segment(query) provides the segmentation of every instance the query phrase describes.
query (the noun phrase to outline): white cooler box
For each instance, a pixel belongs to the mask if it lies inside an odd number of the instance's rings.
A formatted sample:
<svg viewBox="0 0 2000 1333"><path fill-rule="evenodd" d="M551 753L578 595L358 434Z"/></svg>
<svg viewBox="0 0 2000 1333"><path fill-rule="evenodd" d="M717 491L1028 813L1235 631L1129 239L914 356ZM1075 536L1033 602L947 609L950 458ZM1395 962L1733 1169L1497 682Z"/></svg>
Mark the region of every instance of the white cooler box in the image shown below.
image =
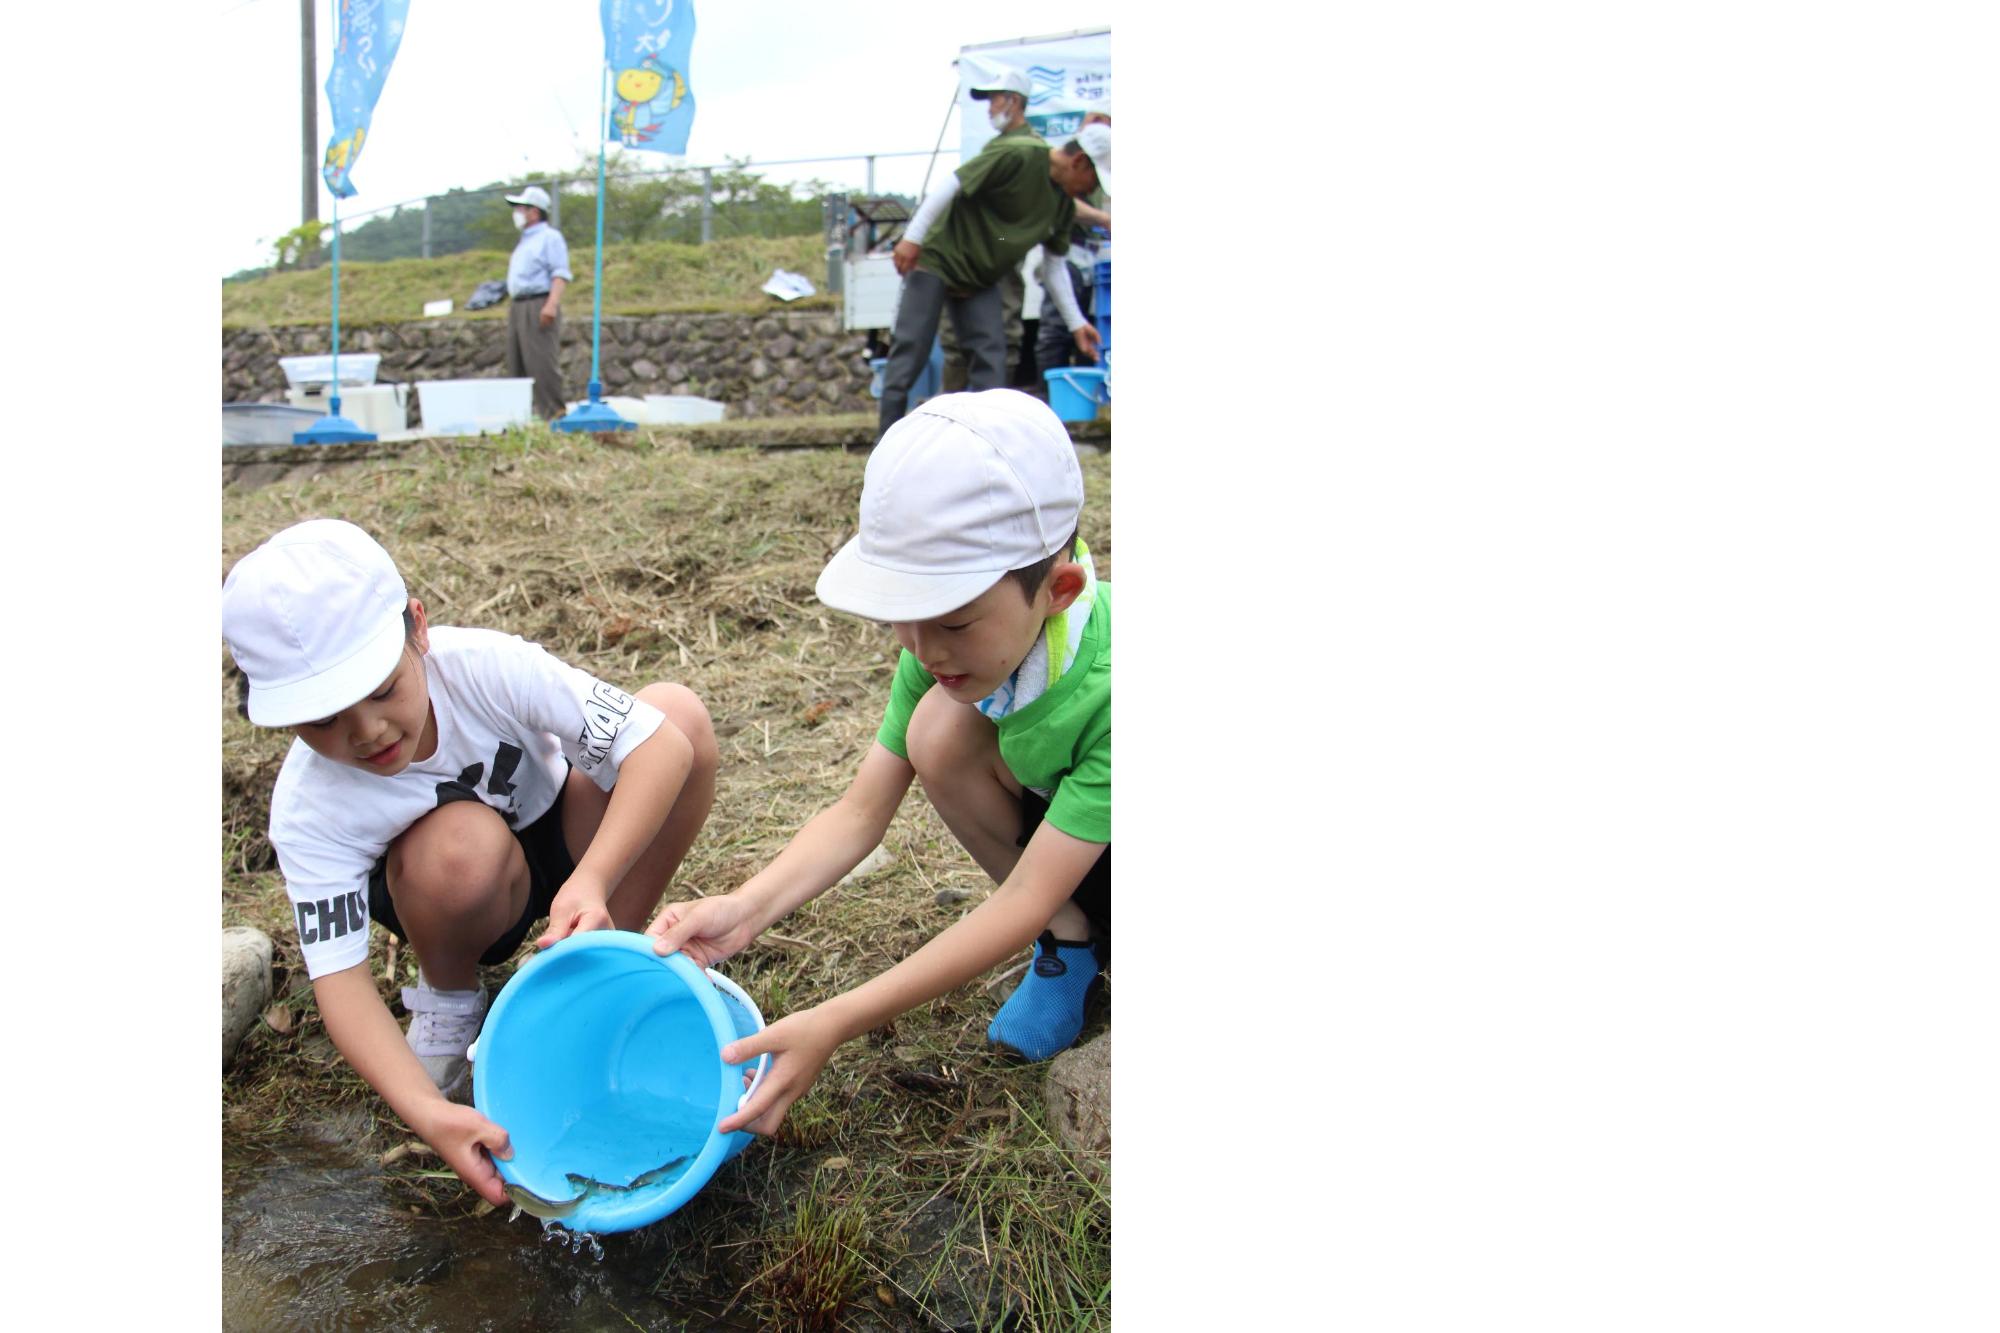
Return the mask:
<svg viewBox="0 0 2000 1333"><path fill-rule="evenodd" d="M401 434L407 430L407 408L408 386L404 384L357 385L345 384L340 389L341 415L379 437ZM331 409L329 386L321 383L303 387L293 387L287 391L287 399L294 407L309 408L323 415ZM347 358L343 357L343 375Z"/></svg>
<svg viewBox="0 0 2000 1333"><path fill-rule="evenodd" d="M529 422L532 418L533 379L484 378L463 380L419 381L417 387L424 434L434 436L475 435Z"/></svg>

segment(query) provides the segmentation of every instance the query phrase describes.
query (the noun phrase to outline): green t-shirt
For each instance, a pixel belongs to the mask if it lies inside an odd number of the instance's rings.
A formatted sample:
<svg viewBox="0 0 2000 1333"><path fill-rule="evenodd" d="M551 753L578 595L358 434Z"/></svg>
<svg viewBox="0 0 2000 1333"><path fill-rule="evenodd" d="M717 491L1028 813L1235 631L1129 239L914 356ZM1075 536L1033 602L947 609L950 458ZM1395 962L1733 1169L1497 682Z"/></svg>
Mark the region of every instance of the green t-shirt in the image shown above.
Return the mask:
<svg viewBox="0 0 2000 1333"><path fill-rule="evenodd" d="M1111 635L1110 583L1101 581L1075 660L1054 685L1027 706L1002 718L997 725L1000 754L1008 769L1023 786L1051 794L1047 822L1082 841L1109 843L1111 836ZM906 731L917 703L936 681L907 650L901 654L877 741L907 760Z"/></svg>
<svg viewBox="0 0 2000 1333"><path fill-rule="evenodd" d="M1038 136L1024 129L995 137L957 170L959 188L946 214L924 244L917 264L941 278L950 292L970 294L995 284L1037 244L1058 255L1067 251L1075 202L1049 179L1050 146Z"/></svg>

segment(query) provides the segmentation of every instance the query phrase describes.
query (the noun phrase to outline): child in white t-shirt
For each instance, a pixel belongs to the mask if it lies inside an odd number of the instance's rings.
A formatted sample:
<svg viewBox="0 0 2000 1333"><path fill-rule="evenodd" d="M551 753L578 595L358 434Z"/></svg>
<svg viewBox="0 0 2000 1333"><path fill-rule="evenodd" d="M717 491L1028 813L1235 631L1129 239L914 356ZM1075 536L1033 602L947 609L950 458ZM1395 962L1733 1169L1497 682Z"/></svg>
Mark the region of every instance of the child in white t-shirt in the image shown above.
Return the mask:
<svg viewBox="0 0 2000 1333"><path fill-rule="evenodd" d="M542 916L550 918L538 948L589 928L642 929L707 816L713 799L718 753L705 707L686 687L657 682L631 696L517 637L489 630L431 626L383 548L354 524L318 518L286 528L236 564L223 587L223 632L246 683L246 712L255 725L290 728L296 737L272 791L270 832L294 910L302 954L328 1034L352 1066L483 1198L506 1202L488 1153L511 1157L506 1133L469 1106L469 1048L488 1005L476 968L506 961ZM420 963L418 984L402 992L412 1023L401 1033L366 966L371 918L409 942Z"/></svg>

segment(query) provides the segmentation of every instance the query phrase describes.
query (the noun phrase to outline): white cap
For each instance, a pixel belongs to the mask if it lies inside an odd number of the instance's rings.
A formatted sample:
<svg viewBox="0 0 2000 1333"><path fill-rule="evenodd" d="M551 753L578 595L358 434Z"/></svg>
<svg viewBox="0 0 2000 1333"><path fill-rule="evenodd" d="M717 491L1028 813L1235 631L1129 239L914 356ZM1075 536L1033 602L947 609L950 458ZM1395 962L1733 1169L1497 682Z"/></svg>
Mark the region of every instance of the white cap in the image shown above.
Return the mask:
<svg viewBox="0 0 2000 1333"><path fill-rule="evenodd" d="M330 717L372 693L394 672L406 639L403 614L409 603L407 588L386 551L359 527L342 520L314 519L286 528L235 564L223 587L222 629L230 651L249 684L247 704L250 721L259 726L286 727Z"/></svg>
<svg viewBox="0 0 2000 1333"><path fill-rule="evenodd" d="M1075 140L1092 162L1101 188L1107 195L1112 193L1111 136L1111 127L1103 124L1093 124L1082 127L1076 134Z"/></svg>
<svg viewBox="0 0 2000 1333"><path fill-rule="evenodd" d="M546 214L550 211L551 203L549 194L541 186L528 186L518 195L505 196L505 200L511 204L533 206L539 208Z"/></svg>
<svg viewBox="0 0 2000 1333"><path fill-rule="evenodd" d="M860 505L860 531L832 559L817 579L816 594L827 607L888 623L932 619L972 602L1012 570L1029 566L1059 551L1075 530L1084 495L1081 472L1068 431L1047 404L1016 389L934 396L892 426L875 447L866 466Z"/></svg>
<svg viewBox="0 0 2000 1333"><path fill-rule="evenodd" d="M1005 69L996 76L980 83L970 90L972 98L983 100L998 92L1015 93L1026 99L1030 96L1030 84L1027 75L1018 69Z"/></svg>

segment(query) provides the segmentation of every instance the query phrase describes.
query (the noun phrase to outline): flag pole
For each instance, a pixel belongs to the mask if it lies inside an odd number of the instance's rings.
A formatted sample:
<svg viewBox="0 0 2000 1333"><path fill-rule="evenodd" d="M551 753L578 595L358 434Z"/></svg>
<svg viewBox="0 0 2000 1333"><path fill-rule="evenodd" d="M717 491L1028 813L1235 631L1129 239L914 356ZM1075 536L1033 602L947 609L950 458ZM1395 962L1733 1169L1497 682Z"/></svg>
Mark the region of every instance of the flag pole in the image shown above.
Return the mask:
<svg viewBox="0 0 2000 1333"><path fill-rule="evenodd" d="M332 288L331 309L332 381L330 387L330 412L305 429L294 433L294 443L339 443L376 441L378 437L341 415L339 364L339 338L340 242L339 195L337 191L332 194ZM337 44L339 35L338 0L332 0Z"/></svg>
<svg viewBox="0 0 2000 1333"><path fill-rule="evenodd" d="M605 145L608 139L608 98L609 66L608 60L600 76L600 126L597 189L596 236L594 256L592 358L587 401L553 424L555 429L563 431L610 431L635 429L635 423L623 418L601 401L600 344L603 279L605 172Z"/></svg>

